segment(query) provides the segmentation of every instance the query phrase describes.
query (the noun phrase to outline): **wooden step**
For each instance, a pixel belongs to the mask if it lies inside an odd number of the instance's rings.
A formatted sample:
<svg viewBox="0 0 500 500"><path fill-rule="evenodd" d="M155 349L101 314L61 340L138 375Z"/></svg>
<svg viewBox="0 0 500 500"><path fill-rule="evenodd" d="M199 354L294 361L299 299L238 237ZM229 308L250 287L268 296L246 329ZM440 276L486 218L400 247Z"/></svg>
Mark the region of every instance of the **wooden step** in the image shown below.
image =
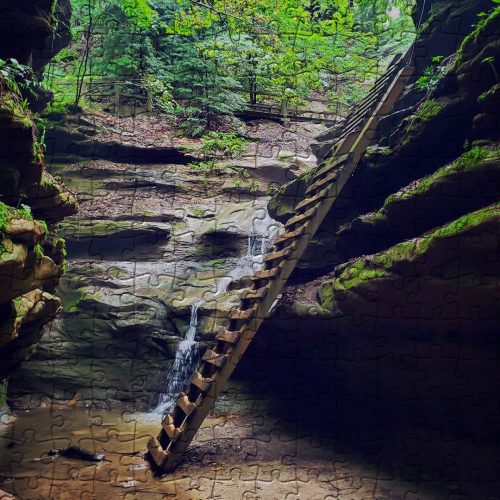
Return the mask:
<svg viewBox="0 0 500 500"><path fill-rule="evenodd" d="M330 189L332 183L336 180L339 175L339 171L338 170L331 173L326 177L317 181L309 186L307 190L306 189L306 194L317 191L318 189L322 189L324 186L328 186L328 189Z"/></svg>
<svg viewBox="0 0 500 500"><path fill-rule="evenodd" d="M180 437L182 433L180 429L176 428L174 424L174 420L171 414L167 413L164 417L162 421L162 426L170 440L175 441Z"/></svg>
<svg viewBox="0 0 500 500"><path fill-rule="evenodd" d="M301 202L297 205L296 210L299 210L314 204L326 197L329 191L329 186L318 193L311 197L307 198Z"/></svg>
<svg viewBox="0 0 500 500"><path fill-rule="evenodd" d="M252 308L244 310L235 309L231 310L229 314L229 319L232 320L239 320L246 321L252 318L255 314L255 308Z"/></svg>
<svg viewBox="0 0 500 500"><path fill-rule="evenodd" d="M310 219L315 215L317 211L317 207L313 207L304 213L293 217L286 222L285 227L286 228L293 226L293 225L301 223Z"/></svg>
<svg viewBox="0 0 500 500"><path fill-rule="evenodd" d="M242 332L238 331L231 331L225 328L226 327L221 327L215 338L219 341L225 342L233 345L237 343L240 338Z"/></svg>
<svg viewBox="0 0 500 500"><path fill-rule="evenodd" d="M287 247L282 250L270 253L265 256L264 261L265 262L269 262L282 259L286 259L292 252L294 248L294 247L293 243L292 245Z"/></svg>
<svg viewBox="0 0 500 500"><path fill-rule="evenodd" d="M292 240L296 239L303 235L305 231L305 227L299 227L299 228L293 231L287 232L282 235L276 239L274 243L276 246L289 241Z"/></svg>
<svg viewBox="0 0 500 500"><path fill-rule="evenodd" d="M349 159L349 154L344 154L337 157L330 158L327 163L315 172L312 178L315 181L327 174L336 169Z"/></svg>
<svg viewBox="0 0 500 500"><path fill-rule="evenodd" d="M147 447L148 451L157 467L162 468L168 456L167 452L163 450L157 438L153 437L148 441Z"/></svg>
<svg viewBox="0 0 500 500"><path fill-rule="evenodd" d="M278 277L281 272L281 268L280 267L276 267L268 270L264 270L256 272L254 276L252 277L252 281L267 280L272 279Z"/></svg>
<svg viewBox="0 0 500 500"><path fill-rule="evenodd" d="M256 290L248 290L244 291L241 295L242 300L260 300L264 298L267 294L269 289L266 285L266 287L262 287Z"/></svg>
<svg viewBox="0 0 500 500"><path fill-rule="evenodd" d="M207 392L209 388L213 381L211 378L204 378L202 374L199 371L195 371L191 379L191 384L192 384L203 392Z"/></svg>
<svg viewBox="0 0 500 500"><path fill-rule="evenodd" d="M177 401L176 402L177 406L184 412L186 416L190 416L197 408L197 405L193 402L190 401L187 395L183 392L181 392L178 397Z"/></svg>
<svg viewBox="0 0 500 500"><path fill-rule="evenodd" d="M228 355L223 354L219 354L214 351L207 349L202 359L203 361L212 365L218 368L221 368L226 362L228 358Z"/></svg>

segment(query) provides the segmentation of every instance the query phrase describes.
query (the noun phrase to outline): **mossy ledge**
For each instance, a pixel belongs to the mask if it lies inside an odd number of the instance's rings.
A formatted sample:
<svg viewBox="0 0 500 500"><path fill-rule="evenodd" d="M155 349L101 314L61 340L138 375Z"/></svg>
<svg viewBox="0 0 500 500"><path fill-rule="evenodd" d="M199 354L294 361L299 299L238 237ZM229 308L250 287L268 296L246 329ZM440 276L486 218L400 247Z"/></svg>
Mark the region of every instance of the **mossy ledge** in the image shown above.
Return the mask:
<svg viewBox="0 0 500 500"><path fill-rule="evenodd" d="M355 259L337 267L334 279L323 282L318 291L319 303L323 309L337 316L350 313L371 314L375 317L390 317L395 307L411 306L406 299L409 293L415 294L424 310L424 304L435 305L437 295L443 300L443 294L461 292L455 300L463 305L467 311L480 300L483 309L491 302L492 309L496 298L494 272L495 258L486 259L484 255L493 255L498 246L498 239L500 219L500 205L496 204L465 215L448 224L421 236L398 244L380 253Z"/></svg>

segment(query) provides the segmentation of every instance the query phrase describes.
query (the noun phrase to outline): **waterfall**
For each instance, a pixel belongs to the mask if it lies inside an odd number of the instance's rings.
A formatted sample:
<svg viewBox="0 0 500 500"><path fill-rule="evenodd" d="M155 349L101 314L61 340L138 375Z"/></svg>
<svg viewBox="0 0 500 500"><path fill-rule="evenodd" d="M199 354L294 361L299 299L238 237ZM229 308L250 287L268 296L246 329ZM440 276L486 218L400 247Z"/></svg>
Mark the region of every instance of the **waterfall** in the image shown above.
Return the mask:
<svg viewBox="0 0 500 500"><path fill-rule="evenodd" d="M199 354L198 345L195 339L197 331L199 307L203 304L204 300L198 300L191 306L191 314L190 325L183 340L179 344L176 351L175 359L169 374L166 392L162 394L159 404L153 413L163 415L173 409L178 395L188 384L191 377L199 362ZM271 245L271 241L279 230L265 208L264 218L255 218L253 225L253 232L248 236L246 253L239 258L234 268L216 283L212 291L213 298L227 291L230 283L246 276L251 276L262 267L263 260Z"/></svg>
<svg viewBox="0 0 500 500"><path fill-rule="evenodd" d="M175 358L169 376L166 392L162 395L159 403L154 412L162 415L172 410L177 396L184 388L199 362L199 356L198 345L195 339L198 322L198 311L203 302L201 299L192 304L190 324L184 339L180 342L176 350Z"/></svg>
<svg viewBox="0 0 500 500"><path fill-rule="evenodd" d="M252 234L248 236L248 237L246 254L239 258L234 268L228 272L226 276L218 280L212 291L214 297L227 291L229 284L233 281L238 280L246 276L251 276L261 267L267 247L267 239L264 235Z"/></svg>

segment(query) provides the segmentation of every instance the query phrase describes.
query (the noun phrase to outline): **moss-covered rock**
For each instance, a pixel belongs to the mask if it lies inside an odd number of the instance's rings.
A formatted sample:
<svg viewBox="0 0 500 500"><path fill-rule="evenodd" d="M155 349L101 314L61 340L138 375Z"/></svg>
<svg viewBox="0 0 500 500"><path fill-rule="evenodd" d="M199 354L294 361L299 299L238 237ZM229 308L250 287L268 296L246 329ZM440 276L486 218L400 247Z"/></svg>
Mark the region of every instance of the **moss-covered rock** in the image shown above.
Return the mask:
<svg viewBox="0 0 500 500"><path fill-rule="evenodd" d="M15 340L24 326L35 323L40 326L51 321L60 308L60 299L39 289L35 289L12 300L10 304L10 310L5 319L0 322L0 348Z"/></svg>
<svg viewBox="0 0 500 500"><path fill-rule="evenodd" d="M47 63L64 47L69 44L71 37L70 28L71 6L69 0L41 0L34 2L27 0L5 0L2 5L2 15L0 19L0 57L4 59L15 58L23 64L31 64L35 72L40 72Z"/></svg>
<svg viewBox="0 0 500 500"><path fill-rule="evenodd" d="M489 205L498 200L498 187L500 183L500 154L497 144L488 144L483 146L476 146L462 155L454 162L438 170L425 178L415 181L386 199L383 206L378 211L366 214L345 225L336 234L336 248L338 263L363 254L371 254L387 248L404 239L414 237L463 215Z"/></svg>
<svg viewBox="0 0 500 500"><path fill-rule="evenodd" d="M414 56L414 64L419 74L432 63L432 57L448 55L456 52L464 39L471 31L470 27L476 23L478 14L489 10L492 6L491 0L477 0L473 1L465 0L437 0L430 2L423 0L417 0L414 10L413 17L416 25L419 29Z"/></svg>
<svg viewBox="0 0 500 500"><path fill-rule="evenodd" d="M32 186L27 192L28 201L35 215L52 223L74 214L78 212L78 203L74 195L64 188L62 184L54 179L47 171L43 171L40 181Z"/></svg>
<svg viewBox="0 0 500 500"><path fill-rule="evenodd" d="M42 335L41 327L55 317L59 309L59 299L49 294L57 284L64 265L64 242L53 237L45 221L54 222L76 212L77 204L73 196L68 192L45 171L44 150L35 113L41 111L50 99L50 93L36 87L26 93L21 85L17 88L0 75L0 382L27 357ZM15 58L20 63L28 66L40 76L44 66L71 38L69 27L71 8L69 0L8 1L2 3L0 22L0 59Z"/></svg>
<svg viewBox="0 0 500 500"><path fill-rule="evenodd" d="M396 309L400 309L397 322L417 309L422 318L435 321L436 325L444 321L455 321L465 329L475 329L480 324L491 327L498 318L497 302L500 298L497 285L499 264L497 248L500 242L500 208L498 204L465 215L442 227L420 237L400 243L381 253L356 259L338 267L335 278L324 282L319 289L319 299L321 306L335 316L349 315L364 316L388 320L393 316Z"/></svg>

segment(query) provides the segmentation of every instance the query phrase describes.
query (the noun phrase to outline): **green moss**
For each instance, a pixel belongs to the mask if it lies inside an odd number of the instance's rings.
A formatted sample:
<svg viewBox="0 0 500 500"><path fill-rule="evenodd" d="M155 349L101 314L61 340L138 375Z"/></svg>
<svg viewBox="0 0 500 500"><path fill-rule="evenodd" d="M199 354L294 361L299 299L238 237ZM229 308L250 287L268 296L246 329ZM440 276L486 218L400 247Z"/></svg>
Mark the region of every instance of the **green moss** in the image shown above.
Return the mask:
<svg viewBox="0 0 500 500"><path fill-rule="evenodd" d="M87 221L67 220L58 224L62 235L67 237L71 236L75 237L76 236L84 238L101 237L112 235L120 231L130 229L134 227L133 223L125 221L95 221L91 222Z"/></svg>
<svg viewBox="0 0 500 500"><path fill-rule="evenodd" d="M459 157L450 167L451 168L456 171L464 169L473 168L483 163L486 159L498 157L500 156L500 152L497 150L491 150L485 147L476 146L471 149Z"/></svg>
<svg viewBox="0 0 500 500"><path fill-rule="evenodd" d="M4 97L0 103L0 114L10 115L17 119L25 128L33 128L34 126L33 118L31 113L28 109L24 107L20 99L12 95Z"/></svg>
<svg viewBox="0 0 500 500"><path fill-rule="evenodd" d="M218 259L211 262L213 269L217 270L224 269L226 263L225 259Z"/></svg>
<svg viewBox="0 0 500 500"><path fill-rule="evenodd" d="M323 166L325 165L323 164L318 167L312 168L311 168L301 173L298 177L298 179L303 181L308 182L313 178L313 176L317 170Z"/></svg>
<svg viewBox="0 0 500 500"><path fill-rule="evenodd" d="M0 382L0 408L5 407L7 404L7 382L4 380Z"/></svg>
<svg viewBox="0 0 500 500"><path fill-rule="evenodd" d="M13 299L12 303L14 307L16 318L22 318L26 315L26 311L22 308L22 299L23 298L20 297Z"/></svg>
<svg viewBox="0 0 500 500"><path fill-rule="evenodd" d="M420 106L414 115L410 119L406 127L405 136L402 142L403 146L407 145L410 141L410 137L420 123L426 122L434 118L439 115L445 107L445 105L434 99L426 99Z"/></svg>
<svg viewBox="0 0 500 500"><path fill-rule="evenodd" d="M423 237L403 242L389 249L374 256L371 262L374 266L381 266L387 269L392 269L394 263L415 258L417 256L425 253L434 245L437 240L452 237L456 237L470 229L483 223L490 219L498 217L500 212L499 206L491 206L465 215L446 225L423 236Z"/></svg>
<svg viewBox="0 0 500 500"><path fill-rule="evenodd" d="M474 227L483 223L492 218L500 216L500 206L491 206L465 215L432 233L432 238L441 237L445 237L456 236Z"/></svg>
<svg viewBox="0 0 500 500"><path fill-rule="evenodd" d="M500 157L500 150L492 149L476 146L466 152L451 164L441 168L432 174L416 182L411 188L399 193L393 194L386 198L382 210L397 201L407 199L424 194L437 182L441 179L452 174L465 169L471 169L479 166L487 160Z"/></svg>
<svg viewBox="0 0 500 500"><path fill-rule="evenodd" d="M448 224L421 237L403 242L375 255L361 258L347 265L336 279L323 283L319 291L320 303L323 308L332 311L336 309L336 292L350 292L356 294L359 287L366 283L382 279L389 278L398 273L406 274L405 267L400 264L419 260L423 261L428 259L428 252L435 245L447 238L455 238L466 232L491 220L497 220L500 215L500 205L485 208L463 216Z"/></svg>
<svg viewBox="0 0 500 500"><path fill-rule="evenodd" d="M64 311L70 313L78 313L80 309L79 305L81 301L85 300L89 295L84 288L65 287L61 290L60 294L62 297L62 302Z"/></svg>
<svg viewBox="0 0 500 500"><path fill-rule="evenodd" d="M444 108L443 104L433 99L428 99L422 103L415 114L415 117L424 122L429 120L439 115Z"/></svg>
<svg viewBox="0 0 500 500"><path fill-rule="evenodd" d="M37 223L43 228L45 236L46 235L47 235L49 231L48 232L48 227L46 222L43 220L37 220Z"/></svg>
<svg viewBox="0 0 500 500"><path fill-rule="evenodd" d="M351 266L347 270L343 272L339 279L339 286L343 289L348 289L356 287L360 285L364 282L376 279L388 277L389 275L384 269L368 267L366 262L363 260L358 260Z"/></svg>
<svg viewBox="0 0 500 500"><path fill-rule="evenodd" d="M54 248L61 254L63 258L66 258L67 256L66 242L64 238L57 238L54 242Z"/></svg>
<svg viewBox="0 0 500 500"><path fill-rule="evenodd" d="M187 222L183 221L178 221L180 222L174 222L172 225L172 230L174 233L178 233L186 229L188 226Z"/></svg>
<svg viewBox="0 0 500 500"><path fill-rule="evenodd" d="M45 254L42 246L38 243L34 245L34 251L37 257L37 259L39 259L43 258Z"/></svg>
<svg viewBox="0 0 500 500"><path fill-rule="evenodd" d="M204 216L206 212L206 210L198 207L193 207L190 211L194 217L198 217L199 218Z"/></svg>
<svg viewBox="0 0 500 500"><path fill-rule="evenodd" d="M113 277L118 279L126 277L128 274L126 270L118 267L114 267L116 268L109 269L109 275Z"/></svg>
<svg viewBox="0 0 500 500"><path fill-rule="evenodd" d="M500 7L494 7L490 14L479 21L472 32L464 39L457 53L454 65L455 71L464 61L465 53L469 47L477 44L480 34L491 25L496 22L496 20L500 15Z"/></svg>
<svg viewBox="0 0 500 500"><path fill-rule="evenodd" d="M10 220L14 219L18 219L33 220L33 218L30 207L26 205L21 205L21 208L17 208L11 207L0 201L0 243L3 239L5 230Z"/></svg>

